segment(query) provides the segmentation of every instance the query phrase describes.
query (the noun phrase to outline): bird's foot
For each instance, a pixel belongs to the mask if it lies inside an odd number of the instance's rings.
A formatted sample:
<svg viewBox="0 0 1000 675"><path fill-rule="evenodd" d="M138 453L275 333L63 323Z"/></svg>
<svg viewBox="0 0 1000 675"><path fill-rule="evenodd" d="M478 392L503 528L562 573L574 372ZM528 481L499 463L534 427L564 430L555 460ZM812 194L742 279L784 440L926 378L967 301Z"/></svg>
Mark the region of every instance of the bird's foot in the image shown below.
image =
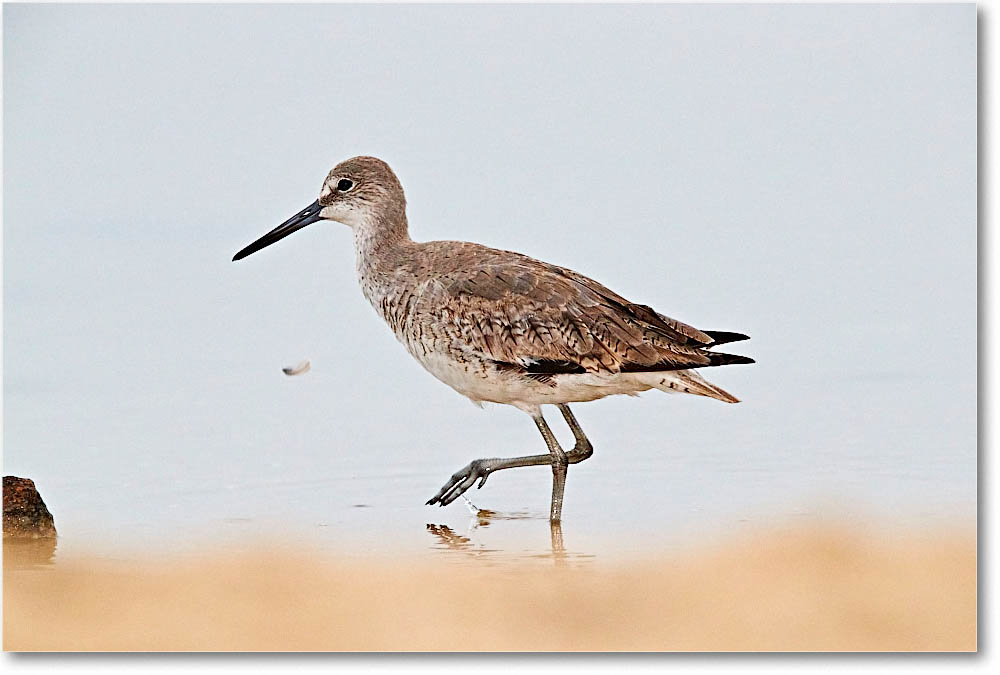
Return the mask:
<svg viewBox="0 0 1000 675"><path fill-rule="evenodd" d="M436 495L426 502L428 506L436 503L442 506L449 504L462 495L478 480L480 481L477 489L482 487L492 470L486 460L475 460L459 471L452 475Z"/></svg>

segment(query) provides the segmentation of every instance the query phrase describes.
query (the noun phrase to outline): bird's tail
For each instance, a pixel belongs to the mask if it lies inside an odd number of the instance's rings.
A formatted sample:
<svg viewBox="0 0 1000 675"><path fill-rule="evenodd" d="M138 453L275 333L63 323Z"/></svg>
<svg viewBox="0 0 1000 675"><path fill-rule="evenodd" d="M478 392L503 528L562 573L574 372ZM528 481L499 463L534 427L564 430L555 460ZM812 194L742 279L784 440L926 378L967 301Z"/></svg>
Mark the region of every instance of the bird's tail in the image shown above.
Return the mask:
<svg viewBox="0 0 1000 675"><path fill-rule="evenodd" d="M668 393L685 393L710 397L728 403L738 403L739 399L726 391L708 382L696 372L692 370L677 370L649 373L649 384L655 388Z"/></svg>

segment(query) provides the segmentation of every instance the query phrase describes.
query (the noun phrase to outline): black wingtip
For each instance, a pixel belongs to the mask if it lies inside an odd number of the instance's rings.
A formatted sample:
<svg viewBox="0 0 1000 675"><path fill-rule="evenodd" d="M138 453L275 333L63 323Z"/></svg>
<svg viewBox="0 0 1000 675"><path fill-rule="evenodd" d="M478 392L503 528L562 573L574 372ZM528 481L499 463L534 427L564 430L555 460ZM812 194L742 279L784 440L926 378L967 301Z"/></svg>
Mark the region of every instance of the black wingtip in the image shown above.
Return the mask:
<svg viewBox="0 0 1000 675"><path fill-rule="evenodd" d="M707 355L710 360L710 366L732 365L741 364L752 364L756 363L754 359L745 356L721 353L708 353Z"/></svg>
<svg viewBox="0 0 1000 675"><path fill-rule="evenodd" d="M750 336L736 332L720 331L702 331L714 341L707 346L712 347L719 345L751 339Z"/></svg>

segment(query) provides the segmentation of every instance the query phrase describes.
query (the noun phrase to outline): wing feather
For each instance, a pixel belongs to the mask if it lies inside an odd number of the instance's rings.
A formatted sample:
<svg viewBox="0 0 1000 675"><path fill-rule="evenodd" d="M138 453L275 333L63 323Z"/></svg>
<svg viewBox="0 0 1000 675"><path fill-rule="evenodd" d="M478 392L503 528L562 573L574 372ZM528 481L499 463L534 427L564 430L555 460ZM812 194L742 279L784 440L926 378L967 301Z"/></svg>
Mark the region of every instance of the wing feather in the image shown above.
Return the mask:
<svg viewBox="0 0 1000 675"><path fill-rule="evenodd" d="M595 281L573 271L510 252L464 243L457 252L449 250L451 266L422 288L414 302L412 311L434 321L452 338L455 350L475 352L488 359L506 364L557 363L571 369L581 368L587 372L622 372L661 369L677 370L712 365L712 358L706 348L714 343L713 336L662 314L645 305L633 303Z"/></svg>

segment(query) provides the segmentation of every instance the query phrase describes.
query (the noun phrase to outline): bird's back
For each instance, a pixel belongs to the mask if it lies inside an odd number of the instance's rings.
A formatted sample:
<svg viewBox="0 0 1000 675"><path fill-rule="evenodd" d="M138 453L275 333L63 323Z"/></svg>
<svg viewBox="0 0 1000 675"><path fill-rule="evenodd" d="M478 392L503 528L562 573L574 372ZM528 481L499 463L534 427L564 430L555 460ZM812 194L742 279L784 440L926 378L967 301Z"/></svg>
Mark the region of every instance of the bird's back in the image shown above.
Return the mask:
<svg viewBox="0 0 1000 675"><path fill-rule="evenodd" d="M383 288L368 298L418 360L446 353L453 358L489 364L540 379L569 374L608 374L674 371L733 363L753 363L746 357L710 352L710 346L747 338L742 334L703 331L660 314L647 306L630 302L601 284L574 271L518 254L465 241L410 242L399 248L389 269L383 270Z"/></svg>

